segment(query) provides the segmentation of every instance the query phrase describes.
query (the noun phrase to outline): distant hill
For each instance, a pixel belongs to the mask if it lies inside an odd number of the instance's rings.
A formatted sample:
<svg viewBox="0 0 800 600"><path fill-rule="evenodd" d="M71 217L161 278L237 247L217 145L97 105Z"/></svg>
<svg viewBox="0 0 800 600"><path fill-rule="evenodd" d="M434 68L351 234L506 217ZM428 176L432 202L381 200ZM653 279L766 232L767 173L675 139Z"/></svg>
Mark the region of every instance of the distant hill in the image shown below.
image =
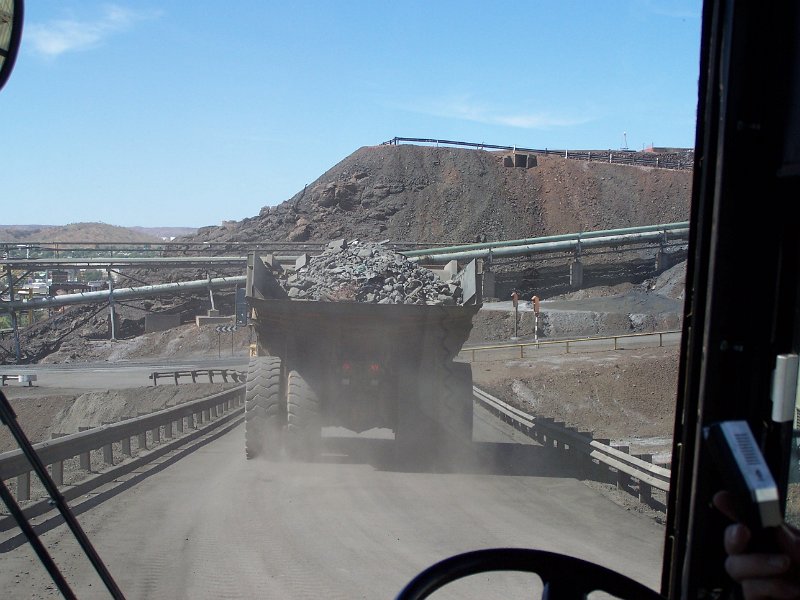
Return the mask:
<svg viewBox="0 0 800 600"><path fill-rule="evenodd" d="M160 241L165 238L194 233L197 229L189 228L161 228L135 227L129 228L96 222L90 223L74 223L62 226L40 225L0 225L0 243L57 242L97 242L138 243L152 243Z"/></svg>

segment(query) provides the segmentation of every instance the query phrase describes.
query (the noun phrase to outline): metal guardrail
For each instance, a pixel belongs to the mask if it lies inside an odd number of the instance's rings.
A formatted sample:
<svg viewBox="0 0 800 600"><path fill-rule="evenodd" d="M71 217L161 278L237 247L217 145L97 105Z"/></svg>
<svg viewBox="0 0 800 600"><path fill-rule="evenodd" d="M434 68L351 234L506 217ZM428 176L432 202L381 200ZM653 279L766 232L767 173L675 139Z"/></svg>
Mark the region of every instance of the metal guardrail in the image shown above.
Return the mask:
<svg viewBox="0 0 800 600"><path fill-rule="evenodd" d="M81 470L91 471L91 451L102 450L103 462L110 466L114 464L112 444L121 443L122 453L129 457L133 456L132 439L136 440L136 451L149 449L147 435L151 435L151 444L158 444L162 437L168 439L183 433L185 429L194 429L232 411L241 410L244 400L244 385L204 398L184 403L148 414L115 423L105 425L35 444L34 448L44 464L50 466L52 477L57 485L64 485L64 461L79 456ZM16 495L18 501L30 500L30 478L31 466L20 449L0 454L0 479L7 480L16 477L17 486Z"/></svg>
<svg viewBox="0 0 800 600"><path fill-rule="evenodd" d="M165 378L173 379L175 385L179 385L179 379L186 377L190 377L193 383L197 383L197 377L204 376L208 377L209 383L214 383L214 376L216 375L221 377L226 384L229 380L229 376L235 382L245 382L247 373L232 369L193 369L191 370L157 371L151 373L148 378L153 380L154 387L157 386L158 379Z"/></svg>
<svg viewBox="0 0 800 600"><path fill-rule="evenodd" d="M665 503L653 498L653 489L658 490L666 494L669 490L670 470L653 464L651 455L631 455L625 446L612 447L608 439L594 439L593 433L581 431L549 418L530 415L474 386L473 398L503 421L511 425L517 430L540 443L545 447L562 451L573 458L576 464L588 477L604 482L615 483L619 489L638 496L640 501L654 508L665 510Z"/></svg>
<svg viewBox="0 0 800 600"><path fill-rule="evenodd" d="M603 162L679 170L692 170L694 165L694 149L683 149L660 156L644 157L637 151L626 150L612 151L572 151L564 149L536 149L513 146L506 146L458 141L422 138L395 137L382 143L381 145L397 145L401 142L420 143L428 143L441 145L467 147L479 149L500 150L548 155L559 155L565 158L593 162Z"/></svg>
<svg viewBox="0 0 800 600"><path fill-rule="evenodd" d="M28 387L32 387L33 382L37 380L37 375L32 373L26 374L0 374L0 385L5 387L6 381L17 381L21 383L27 383Z"/></svg>
<svg viewBox="0 0 800 600"><path fill-rule="evenodd" d="M514 349L519 348L519 358L524 358L524 349L531 347L552 346L565 345L565 353L570 353L570 344L574 346L578 344L592 342L614 340L614 351L619 349L619 339L636 338L659 336L659 347L663 347L664 343L664 335L673 334L681 334L681 330L666 330L657 332L624 334L609 336L588 337L554 340L542 340L531 342L527 342L512 344L504 344L480 346L465 348L461 350L460 354L471 353L471 362L476 362L476 352L487 352Z"/></svg>

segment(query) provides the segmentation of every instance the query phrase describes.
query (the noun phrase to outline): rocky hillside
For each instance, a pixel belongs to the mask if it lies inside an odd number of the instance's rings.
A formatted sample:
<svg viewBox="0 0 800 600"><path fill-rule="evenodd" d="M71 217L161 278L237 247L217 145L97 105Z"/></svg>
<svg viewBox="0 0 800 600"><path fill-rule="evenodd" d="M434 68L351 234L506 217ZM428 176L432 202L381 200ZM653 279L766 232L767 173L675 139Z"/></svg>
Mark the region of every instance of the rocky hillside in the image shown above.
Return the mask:
<svg viewBox="0 0 800 600"><path fill-rule="evenodd" d="M394 145L360 148L288 200L276 206L263 208L258 216L199 230L192 240L217 242L270 240L321 241L342 237L376 241L384 239L425 243L473 241L483 235L488 241L687 220L690 196L691 172L569 160L554 156L537 156L537 166L526 168L503 166L508 153L441 147Z"/></svg>

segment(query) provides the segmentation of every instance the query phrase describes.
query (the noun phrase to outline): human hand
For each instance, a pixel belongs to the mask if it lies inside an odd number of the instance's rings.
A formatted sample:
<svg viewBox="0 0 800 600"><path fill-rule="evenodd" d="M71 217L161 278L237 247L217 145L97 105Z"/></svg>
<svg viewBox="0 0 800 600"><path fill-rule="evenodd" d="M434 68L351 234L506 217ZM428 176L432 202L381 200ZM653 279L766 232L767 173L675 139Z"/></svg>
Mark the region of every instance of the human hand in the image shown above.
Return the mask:
<svg viewBox="0 0 800 600"><path fill-rule="evenodd" d="M728 557L725 563L725 569L732 578L740 584L745 600L763 600L772 599L787 600L800 598L800 531L784 523L774 529L774 539L777 545L778 552L774 553L748 552L748 546L753 536L749 528L738 522L727 527L724 536L724 547ZM738 521L733 495L729 492L723 491L714 495L713 502L717 509L734 521Z"/></svg>

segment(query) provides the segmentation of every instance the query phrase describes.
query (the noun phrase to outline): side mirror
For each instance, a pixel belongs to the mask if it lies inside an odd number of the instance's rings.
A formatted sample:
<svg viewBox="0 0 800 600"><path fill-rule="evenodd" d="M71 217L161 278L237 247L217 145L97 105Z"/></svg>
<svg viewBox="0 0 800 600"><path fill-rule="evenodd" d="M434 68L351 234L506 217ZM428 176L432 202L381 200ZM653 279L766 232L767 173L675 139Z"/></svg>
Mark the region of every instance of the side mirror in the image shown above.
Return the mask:
<svg viewBox="0 0 800 600"><path fill-rule="evenodd" d="M13 69L20 43L22 31L24 8L24 0L0 0L0 90L4 87Z"/></svg>

